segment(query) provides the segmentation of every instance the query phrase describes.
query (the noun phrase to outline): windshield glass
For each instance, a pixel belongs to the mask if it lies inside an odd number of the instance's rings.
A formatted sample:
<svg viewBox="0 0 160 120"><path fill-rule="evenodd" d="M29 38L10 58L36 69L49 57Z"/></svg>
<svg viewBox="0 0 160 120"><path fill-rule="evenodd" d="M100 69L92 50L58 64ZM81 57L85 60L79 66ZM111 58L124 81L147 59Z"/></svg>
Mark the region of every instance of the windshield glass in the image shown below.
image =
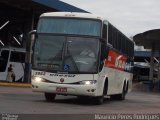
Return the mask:
<svg viewBox="0 0 160 120"><path fill-rule="evenodd" d="M68 69L69 71L73 71L90 72L96 72L97 68L98 58L99 42L98 39L90 38L71 37L70 36L67 40L66 56L65 57L64 63L67 68L68 65ZM65 71L65 68L64 69Z"/></svg>
<svg viewBox="0 0 160 120"><path fill-rule="evenodd" d="M101 22L98 20L88 19L68 18L48 18L44 17L40 19L38 26L37 32L40 33L48 33L63 34L80 35L95 36L100 37L101 26Z"/></svg>
<svg viewBox="0 0 160 120"><path fill-rule="evenodd" d="M99 41L98 39L94 38L71 37L58 36L44 35L39 35L37 40L36 40L34 52L34 58L33 67L39 69L52 70L58 72L69 72L80 73L84 72L88 73L92 73L97 71L98 61Z"/></svg>
<svg viewBox="0 0 160 120"><path fill-rule="evenodd" d="M61 36L42 35L39 35L38 39L36 40L34 52L34 62L33 67L36 67L44 69L53 70L60 70L62 63L62 55L64 47L65 39L65 37Z"/></svg>

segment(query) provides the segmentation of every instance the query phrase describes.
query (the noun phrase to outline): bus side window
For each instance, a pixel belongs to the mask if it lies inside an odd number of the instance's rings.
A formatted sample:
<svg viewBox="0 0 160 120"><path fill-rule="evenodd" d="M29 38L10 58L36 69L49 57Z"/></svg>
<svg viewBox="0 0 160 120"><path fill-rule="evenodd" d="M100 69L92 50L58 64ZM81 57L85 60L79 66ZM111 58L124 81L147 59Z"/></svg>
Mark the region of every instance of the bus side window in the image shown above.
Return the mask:
<svg viewBox="0 0 160 120"><path fill-rule="evenodd" d="M4 72L6 69L8 61L9 53L9 51L8 50L4 50L1 52L0 61L0 72Z"/></svg>
<svg viewBox="0 0 160 120"><path fill-rule="evenodd" d="M25 53L21 52L12 51L11 53L10 60L12 62L17 62L24 63L25 61Z"/></svg>

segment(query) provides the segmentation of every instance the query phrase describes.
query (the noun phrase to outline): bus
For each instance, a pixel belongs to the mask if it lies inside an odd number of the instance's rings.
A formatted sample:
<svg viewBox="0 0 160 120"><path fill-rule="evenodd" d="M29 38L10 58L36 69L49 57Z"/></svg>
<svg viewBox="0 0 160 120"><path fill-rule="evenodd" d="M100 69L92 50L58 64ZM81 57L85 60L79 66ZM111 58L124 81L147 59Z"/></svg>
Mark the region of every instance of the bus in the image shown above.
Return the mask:
<svg viewBox="0 0 160 120"><path fill-rule="evenodd" d="M110 96L110 98L120 100L124 100L127 93L131 90L133 73L132 75L133 61L133 56L134 46L133 42L129 39L108 21L98 16L88 13L61 12L51 12L47 13L44 13L40 16L37 28L37 30L34 30L30 35L34 39L32 62L32 75L31 79L33 92L43 92L46 100L49 101L54 101L57 94L58 95L74 95L80 98L82 97L91 98L95 104L102 104L105 96Z"/></svg>
<svg viewBox="0 0 160 120"><path fill-rule="evenodd" d="M7 79L8 68L10 65L11 63L13 68L14 77L12 81L15 82L23 82L24 78L24 74L25 62L25 49L23 48L8 47L4 47L0 49L0 81L5 81L6 83Z"/></svg>

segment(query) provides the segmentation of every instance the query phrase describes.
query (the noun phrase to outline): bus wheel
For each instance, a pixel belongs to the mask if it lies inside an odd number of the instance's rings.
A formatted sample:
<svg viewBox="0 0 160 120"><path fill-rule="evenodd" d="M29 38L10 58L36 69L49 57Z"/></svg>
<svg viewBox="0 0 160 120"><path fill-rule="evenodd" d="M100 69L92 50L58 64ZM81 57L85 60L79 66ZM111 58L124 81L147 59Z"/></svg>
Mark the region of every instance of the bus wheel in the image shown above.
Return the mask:
<svg viewBox="0 0 160 120"><path fill-rule="evenodd" d="M103 90L103 95L95 98L95 104L99 105L103 104L104 100L104 96L107 94L108 86L108 81L105 81L105 84Z"/></svg>
<svg viewBox="0 0 160 120"><path fill-rule="evenodd" d="M101 96L94 98L94 104L99 105L101 105L102 104L104 100L104 96Z"/></svg>
<svg viewBox="0 0 160 120"><path fill-rule="evenodd" d="M127 90L125 89L129 87L125 87L127 86L124 84L122 94L113 95L109 96L112 98L110 99L117 100L125 100L126 92Z"/></svg>
<svg viewBox="0 0 160 120"><path fill-rule="evenodd" d="M46 101L51 102L53 102L55 100L56 94L52 93L45 93L44 92Z"/></svg>
<svg viewBox="0 0 160 120"><path fill-rule="evenodd" d="M127 95L128 91L129 83L127 82L126 88L125 91Z"/></svg>
<svg viewBox="0 0 160 120"><path fill-rule="evenodd" d="M119 95L119 100L125 100L126 92L126 85L124 85L123 88L122 94Z"/></svg>

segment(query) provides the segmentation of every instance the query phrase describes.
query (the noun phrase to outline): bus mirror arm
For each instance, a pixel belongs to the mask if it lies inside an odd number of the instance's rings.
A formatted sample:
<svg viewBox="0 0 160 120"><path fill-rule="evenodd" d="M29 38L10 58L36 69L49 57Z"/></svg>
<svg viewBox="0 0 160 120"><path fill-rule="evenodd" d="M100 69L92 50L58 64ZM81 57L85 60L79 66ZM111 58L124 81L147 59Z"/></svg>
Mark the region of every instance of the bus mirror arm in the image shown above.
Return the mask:
<svg viewBox="0 0 160 120"><path fill-rule="evenodd" d="M38 37L37 32L36 30L33 30L28 33L29 43L28 43L31 48L30 48L33 52L33 46L36 38Z"/></svg>
<svg viewBox="0 0 160 120"><path fill-rule="evenodd" d="M28 33L31 35L32 34L36 34L38 32L36 30L32 30Z"/></svg>
<svg viewBox="0 0 160 120"><path fill-rule="evenodd" d="M37 30L31 30L28 34L30 37L33 36L37 37Z"/></svg>
<svg viewBox="0 0 160 120"><path fill-rule="evenodd" d="M35 30L33 30L29 32L29 36L31 40L32 38L32 40L36 38L37 36L37 31Z"/></svg>

